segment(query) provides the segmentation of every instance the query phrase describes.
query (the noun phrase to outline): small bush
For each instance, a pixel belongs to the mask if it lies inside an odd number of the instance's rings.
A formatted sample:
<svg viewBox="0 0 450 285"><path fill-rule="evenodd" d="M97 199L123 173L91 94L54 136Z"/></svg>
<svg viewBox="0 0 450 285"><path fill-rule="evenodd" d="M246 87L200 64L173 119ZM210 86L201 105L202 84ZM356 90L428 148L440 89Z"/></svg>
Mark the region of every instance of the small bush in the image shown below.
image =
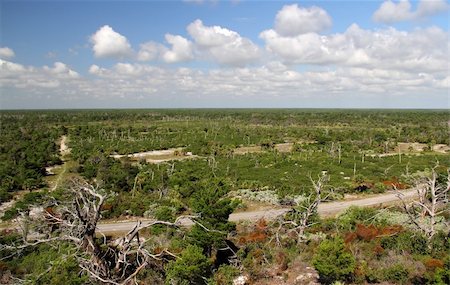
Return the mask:
<svg viewBox="0 0 450 285"><path fill-rule="evenodd" d="M362 224L357 224L356 227L356 232L355 232L358 237L359 238L365 241L368 241L372 240L378 236L378 229L373 225L366 226Z"/></svg>
<svg viewBox="0 0 450 285"><path fill-rule="evenodd" d="M408 280L409 274L408 270L401 265L397 264L384 270L384 277L386 281L398 282L399 283L404 283Z"/></svg>
<svg viewBox="0 0 450 285"><path fill-rule="evenodd" d="M450 284L450 256L448 256L444 259L443 266L444 264L443 268L437 268L435 272L430 281L432 281L429 283L442 285L446 284Z"/></svg>
<svg viewBox="0 0 450 285"><path fill-rule="evenodd" d="M238 269L230 265L224 265L220 266L211 279L211 285L232 285L233 283L233 279L240 274Z"/></svg>
<svg viewBox="0 0 450 285"><path fill-rule="evenodd" d="M193 245L189 245L181 254L180 258L173 262L168 265L166 283L168 284L185 285L189 285L200 284L204 283L204 278L207 278L210 274L211 261L202 253L202 249L200 247Z"/></svg>
<svg viewBox="0 0 450 285"><path fill-rule="evenodd" d="M438 259L430 258L429 258L425 260L424 263L425 266L428 271L434 271L439 268L443 268L444 266L444 262Z"/></svg>
<svg viewBox="0 0 450 285"><path fill-rule="evenodd" d="M450 238L445 232L441 231L436 234L433 237L430 242L431 253L430 253L432 257L437 258L443 258L447 256L450 256Z"/></svg>
<svg viewBox="0 0 450 285"><path fill-rule="evenodd" d="M339 237L332 240L325 240L320 244L317 252L313 258L313 264L320 276L320 278L324 283L329 284L335 281L344 281L350 279L355 269L355 259L353 255L344 249L344 242L342 238Z"/></svg>
<svg viewBox="0 0 450 285"><path fill-rule="evenodd" d="M362 208L353 206L348 209L341 215L337 219L336 223L340 229L348 231L352 231L356 229L356 224L366 224L374 219L378 212L376 209L370 208Z"/></svg>
<svg viewBox="0 0 450 285"><path fill-rule="evenodd" d="M421 235L417 233L407 232L402 232L395 236L391 237L383 237L381 240L381 246L386 249L390 249L395 250L398 254L404 251L413 254L417 254L424 255L428 254L429 250L426 238Z"/></svg>

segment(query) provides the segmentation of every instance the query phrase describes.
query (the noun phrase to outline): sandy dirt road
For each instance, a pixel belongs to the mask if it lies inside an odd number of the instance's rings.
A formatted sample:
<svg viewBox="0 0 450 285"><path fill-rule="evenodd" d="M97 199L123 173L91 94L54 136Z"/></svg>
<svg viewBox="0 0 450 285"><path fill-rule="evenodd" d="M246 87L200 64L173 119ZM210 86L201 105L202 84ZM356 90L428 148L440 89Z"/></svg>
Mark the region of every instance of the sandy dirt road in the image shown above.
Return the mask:
<svg viewBox="0 0 450 285"><path fill-rule="evenodd" d="M352 206L368 207L388 204L398 202L397 192L391 191L386 193L365 198L346 201L341 201L325 203L320 203L318 211L320 216L332 216L341 213ZM230 221L237 222L247 221L254 222L262 218L269 220L271 220L287 212L291 208L278 208L280 209L275 209L256 211L232 213L229 218ZM98 225L99 232L106 234L112 234L130 231L135 224L137 220L141 220L144 226L152 221L151 220L139 219L131 221L108 223L102 223ZM405 199L412 199L416 193L416 189L410 189L401 191ZM184 226L188 226L192 224L191 220L186 219L184 220L180 220L180 224Z"/></svg>

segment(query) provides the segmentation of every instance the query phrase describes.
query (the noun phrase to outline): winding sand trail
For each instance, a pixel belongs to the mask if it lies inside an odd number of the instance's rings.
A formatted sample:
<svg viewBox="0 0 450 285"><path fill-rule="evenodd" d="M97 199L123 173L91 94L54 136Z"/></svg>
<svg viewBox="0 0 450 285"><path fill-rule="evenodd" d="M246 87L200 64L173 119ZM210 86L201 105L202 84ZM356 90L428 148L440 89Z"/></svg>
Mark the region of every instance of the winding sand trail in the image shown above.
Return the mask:
<svg viewBox="0 0 450 285"><path fill-rule="evenodd" d="M351 206L368 207L395 203L399 201L397 196L398 192L396 191L389 191L389 192L364 198L344 201L326 202L320 204L318 210L320 216L324 217L336 215L343 212ZM280 208L278 209L274 209L254 211L233 213L229 217L229 221L236 222L240 222L244 221L255 222L262 218L269 220L272 220L290 210L290 208ZM99 232L106 234L122 233L131 230L138 220L142 221L143 225L148 224L154 220L145 219L136 219L132 221L100 223L98 227ZM416 189L409 189L400 191L405 199L412 199L416 194ZM180 225L187 226L191 225L192 223L189 219L180 220Z"/></svg>

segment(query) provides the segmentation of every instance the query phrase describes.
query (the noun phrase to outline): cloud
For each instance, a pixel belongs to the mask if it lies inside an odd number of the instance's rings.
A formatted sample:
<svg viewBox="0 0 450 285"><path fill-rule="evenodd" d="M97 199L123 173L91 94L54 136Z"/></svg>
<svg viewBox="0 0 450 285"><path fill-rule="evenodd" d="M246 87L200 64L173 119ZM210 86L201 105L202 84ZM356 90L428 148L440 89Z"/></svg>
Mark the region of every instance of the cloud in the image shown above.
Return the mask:
<svg viewBox="0 0 450 285"><path fill-rule="evenodd" d="M421 18L432 16L438 14L445 12L449 10L450 6L445 0L420 0L418 6L416 13L416 17Z"/></svg>
<svg viewBox="0 0 450 285"><path fill-rule="evenodd" d="M114 58L122 58L130 56L133 52L131 46L126 37L116 32L109 26L103 26L95 33L90 37L90 41L93 45L92 49L93 49L95 57L101 58L105 58L109 57Z"/></svg>
<svg viewBox="0 0 450 285"><path fill-rule="evenodd" d="M250 40L241 36L237 32L218 26L205 26L201 20L198 19L188 25L187 30L189 34L193 39L200 53L205 53L206 57L211 59L219 64L235 66L242 66L253 62L258 59L260 55L260 48Z"/></svg>
<svg viewBox="0 0 450 285"><path fill-rule="evenodd" d="M181 36L177 35L166 34L165 37L166 41L172 46L170 50L165 51L162 56L163 60L168 63L175 63L192 60L193 58L193 46L191 42L185 38Z"/></svg>
<svg viewBox="0 0 450 285"><path fill-rule="evenodd" d="M397 3L390 1L392 0L388 0L383 2L379 8L373 15L373 20L377 22L386 23L392 23L396 22L412 20L414 18L414 14L411 10L411 3L407 0L402 0Z"/></svg>
<svg viewBox="0 0 450 285"><path fill-rule="evenodd" d="M57 62L52 66L36 67L0 60L0 87L21 91L21 94L44 96L42 102L58 100L66 107L71 107L74 99L85 107L92 106L92 102L107 104L114 102L125 102L139 106L175 106L180 107L184 104L191 106L205 102L227 102L232 106L234 101L243 100L258 105L263 98L269 102L286 102L285 106L294 102L318 102L316 106L348 96L352 96L362 102L371 98L384 98L383 96L407 98L414 95L419 97L425 95L441 100L439 104L445 104L450 81L447 72L437 73L424 70L419 72L387 69L382 67L372 68L344 66L333 68L326 67L300 71L294 66L289 66L277 61L272 61L260 66L225 68L219 68L204 70L182 67L176 68L137 63L122 62L110 67L91 65L89 69L90 77L75 76L76 72L63 63ZM429 99L420 99L424 102Z"/></svg>
<svg viewBox="0 0 450 285"><path fill-rule="evenodd" d="M137 60L142 61L151 61L159 59L164 52L168 49L161 44L154 42L147 42L140 45L140 49L137 55Z"/></svg>
<svg viewBox="0 0 450 285"><path fill-rule="evenodd" d="M107 98L124 96L154 98L195 98L201 100L209 100L220 97L237 98L243 98L258 100L261 96L280 99L307 98L311 96L318 96L325 98L330 98L337 94L356 94L363 97L388 94L392 95L429 94L446 94L448 86L448 75L437 76L430 72L413 72L376 68L352 67L339 67L335 69L326 68L308 71L298 71L279 62L270 62L258 67L242 67L222 69L220 68L203 71L190 68L183 68L171 69L142 64L120 63L108 69L96 67L95 70L103 70L101 75L95 80L95 84L90 84L90 94L101 94Z"/></svg>
<svg viewBox="0 0 450 285"><path fill-rule="evenodd" d="M165 46L162 44L153 41L144 43L140 45L140 50L138 51L137 58L138 61L162 61L166 63L176 63L189 61L194 59L194 46L192 42L185 38L179 35L166 34L165 37L166 41L172 46L170 48Z"/></svg>
<svg viewBox="0 0 450 285"><path fill-rule="evenodd" d="M295 36L312 32L317 33L329 28L332 26L332 22L331 18L326 11L321 8L314 6L307 8L300 7L296 4L291 5L285 5L277 14L275 20L275 31L282 36Z"/></svg>
<svg viewBox="0 0 450 285"><path fill-rule="evenodd" d="M449 6L445 0L420 0L416 11L412 11L412 6L409 0L400 0L399 2L395 2L388 0L383 2L373 15L373 20L381 23L390 24L398 22L414 20L418 20L444 12L448 10Z"/></svg>
<svg viewBox="0 0 450 285"><path fill-rule="evenodd" d="M26 66L16 63L4 60L0 60L0 87L11 87L19 89L24 89L32 93L38 93L43 90L54 89L63 94L74 91L75 93L79 88L75 85L71 85L80 81L81 77L78 73L70 68L65 64L61 62L55 62L52 67L46 66L40 67Z"/></svg>
<svg viewBox="0 0 450 285"><path fill-rule="evenodd" d="M65 64L61 62L55 62L53 66L53 67L44 66L42 69L50 74L54 75L58 78L62 79L73 78L79 78L80 76L77 72L71 69Z"/></svg>
<svg viewBox="0 0 450 285"><path fill-rule="evenodd" d="M426 70L431 72L443 72L447 69L449 62L447 51L449 47L448 33L437 27L432 27L424 29L416 29L410 32L402 31L391 28L380 30L364 30L354 23L345 32L326 35L322 35L315 33L301 34L294 37L282 36L272 29L264 31L259 35L266 43L266 49L278 57L286 64L301 64L334 65L357 67L392 69L414 72Z"/></svg>
<svg viewBox="0 0 450 285"><path fill-rule="evenodd" d="M10 48L6 47L0 47L0 58L9 59L14 57L15 55L14 51Z"/></svg>
<svg viewBox="0 0 450 285"><path fill-rule="evenodd" d="M187 36L166 34L164 43L150 41L141 44L135 54L127 39L108 26L101 27L90 39L95 56L115 58L120 61L112 66L90 65L86 78L63 62L57 62L48 66L27 66L4 59L0 59L0 87L4 90L18 90L24 94L34 94L67 100L75 98L86 105L93 99L103 102L144 102L159 104L167 101L166 106L180 106L184 103L193 104L205 102L242 100L259 103L263 98L273 102L298 102L316 100L320 103L349 96L365 98L385 98L398 95L408 101L412 93L425 103L424 94L447 103L450 80L448 73L450 41L448 32L439 27L417 28L406 32L392 27L377 29L365 29L353 24L344 31L323 34L323 31L331 26L331 19L325 11L317 7L303 8L296 5L286 5L276 14L273 28L261 32L259 36L264 42L264 49L237 32L218 25L207 26L200 20L195 20L187 26ZM440 5L419 3L414 13L408 1L393 5L399 18L407 19L411 17L411 13L425 17L443 9ZM207 61L219 64L213 68L188 68L179 63L192 60Z"/></svg>

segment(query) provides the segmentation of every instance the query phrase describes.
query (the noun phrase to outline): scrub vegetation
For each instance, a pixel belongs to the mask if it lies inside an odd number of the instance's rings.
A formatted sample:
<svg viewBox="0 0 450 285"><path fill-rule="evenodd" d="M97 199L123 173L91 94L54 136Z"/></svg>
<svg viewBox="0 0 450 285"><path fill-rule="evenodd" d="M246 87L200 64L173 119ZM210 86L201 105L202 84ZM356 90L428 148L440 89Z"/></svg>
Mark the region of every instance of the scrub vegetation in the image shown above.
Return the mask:
<svg viewBox="0 0 450 285"><path fill-rule="evenodd" d="M0 162L0 198L2 219L4 224L0 242L0 283L49 284L209 284L272 284L345 283L448 284L450 280L449 204L448 199L450 157L449 112L444 110L259 110L232 109L228 110L115 110L1 111ZM326 202L413 188L421 188L419 203L404 200L396 205L381 205L375 208L351 208L334 217L319 217L316 205ZM289 207L290 211L274 220L234 223L227 220L232 211L245 211L262 205L266 207ZM136 218L154 221L151 225L138 227L128 233L103 236L96 230L97 222ZM64 136L64 150L60 145Z"/></svg>

